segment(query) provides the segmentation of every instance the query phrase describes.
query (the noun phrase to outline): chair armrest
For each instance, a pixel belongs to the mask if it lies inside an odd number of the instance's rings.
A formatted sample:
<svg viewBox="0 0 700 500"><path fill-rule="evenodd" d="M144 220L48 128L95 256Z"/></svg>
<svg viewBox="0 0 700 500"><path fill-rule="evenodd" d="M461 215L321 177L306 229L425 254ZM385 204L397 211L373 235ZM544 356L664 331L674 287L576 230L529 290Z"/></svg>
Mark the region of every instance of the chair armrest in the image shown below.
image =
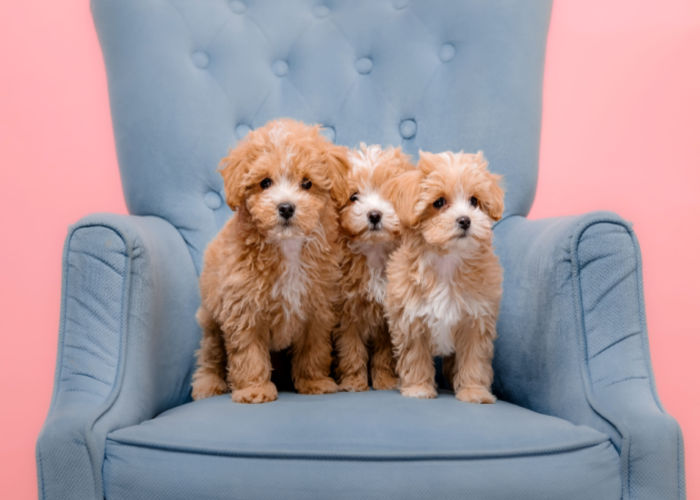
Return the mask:
<svg viewBox="0 0 700 500"><path fill-rule="evenodd" d="M494 363L496 377L494 388L501 397L536 411L561 417L578 424L590 426L608 434L621 456L624 498L655 499L684 498L683 444L679 426L663 409L656 392L650 361L645 317L639 245L629 225L613 213L598 212L589 215L532 221L516 216L505 219L494 228L496 249L504 269L504 288Z"/></svg>
<svg viewBox="0 0 700 500"><path fill-rule="evenodd" d="M112 430L141 422L187 400L194 353L200 336L194 315L199 303L197 277L192 259L179 232L165 220L154 217L123 216L103 214L85 218L71 228L64 247L61 316L54 390L50 410L37 443L37 461L40 498L103 498L101 473L106 435Z"/></svg>

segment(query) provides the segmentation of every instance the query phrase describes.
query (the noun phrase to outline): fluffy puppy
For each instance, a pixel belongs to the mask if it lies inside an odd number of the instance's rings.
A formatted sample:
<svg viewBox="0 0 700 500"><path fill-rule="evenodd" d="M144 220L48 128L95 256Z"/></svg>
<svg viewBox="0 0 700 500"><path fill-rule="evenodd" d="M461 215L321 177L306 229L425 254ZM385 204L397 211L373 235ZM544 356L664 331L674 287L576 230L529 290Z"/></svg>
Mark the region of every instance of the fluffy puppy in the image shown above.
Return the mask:
<svg viewBox="0 0 700 500"><path fill-rule="evenodd" d="M351 168L348 178L348 189L352 194L340 212L342 259L341 263L342 277L340 284L341 302L340 322L334 333L334 339L338 361L337 370L340 391L368 391L368 364L371 350L371 381L374 389L390 389L395 387L397 380L395 375L391 343L384 314L384 300L386 284L385 266L389 255L397 246L401 224L385 189L388 180L414 167L398 147L384 150L378 145L368 146L364 144L349 154Z"/></svg>
<svg viewBox="0 0 700 500"><path fill-rule="evenodd" d="M503 192L499 185L500 177L489 172L483 155L445 152L438 154L421 152L417 170L402 175L391 184L391 196L401 220L407 227L400 246L391 256L387 266L387 283L386 309L392 341L397 358L397 372L400 379L400 391L405 397L432 398L436 396L433 356L447 356L446 364L457 398L463 401L490 404L496 400L490 391L493 377L492 360L502 282L502 270L492 247L492 224L501 218L503 210Z"/></svg>
<svg viewBox="0 0 700 500"><path fill-rule="evenodd" d="M332 144L319 134L319 128L286 119L271 122L249 134L221 163L227 203L236 212L206 249L200 282L202 303L196 315L204 332L192 384L192 397L197 400L232 390L233 401L245 403L260 403L275 400L278 392L271 380L270 352L292 347L292 378L297 392L309 394L337 392L337 385L330 376L331 354L331 332L337 318L334 308L339 278L338 205L345 202L349 196L345 179L348 169L346 149Z"/></svg>

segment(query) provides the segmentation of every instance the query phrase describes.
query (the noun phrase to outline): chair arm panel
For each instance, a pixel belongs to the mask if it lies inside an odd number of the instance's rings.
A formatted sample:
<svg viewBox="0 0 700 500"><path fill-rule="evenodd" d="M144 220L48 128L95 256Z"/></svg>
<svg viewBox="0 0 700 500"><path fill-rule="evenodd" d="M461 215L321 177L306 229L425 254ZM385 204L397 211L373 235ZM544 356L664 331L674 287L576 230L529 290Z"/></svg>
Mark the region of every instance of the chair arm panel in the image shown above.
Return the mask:
<svg viewBox="0 0 700 500"><path fill-rule="evenodd" d="M496 247L504 269L504 289L494 363L496 392L506 399L540 412L558 416L578 424L590 426L608 434L622 457L623 498L645 499L684 498L683 446L679 425L663 409L656 392L650 360L643 299L641 257L637 240L629 224L614 213L599 212L586 215L531 221L514 215L495 226Z"/></svg>
<svg viewBox="0 0 700 500"><path fill-rule="evenodd" d="M40 498L102 498L101 471L106 433L118 428L139 423L187 400L194 353L199 339L199 330L194 317L199 301L196 271L184 241L174 226L159 218L101 214L84 218L70 229L64 249L61 317L54 391L49 413L37 443L37 461Z"/></svg>

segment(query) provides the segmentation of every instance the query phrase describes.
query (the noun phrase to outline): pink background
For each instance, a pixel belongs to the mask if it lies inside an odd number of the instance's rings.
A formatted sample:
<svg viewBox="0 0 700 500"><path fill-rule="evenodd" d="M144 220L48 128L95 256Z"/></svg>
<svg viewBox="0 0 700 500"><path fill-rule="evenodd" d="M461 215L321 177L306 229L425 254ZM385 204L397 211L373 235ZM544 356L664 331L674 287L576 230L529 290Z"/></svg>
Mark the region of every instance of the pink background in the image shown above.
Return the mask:
<svg viewBox="0 0 700 500"><path fill-rule="evenodd" d="M607 208L634 222L642 246L651 350L659 391L668 411L680 421L685 435L688 498L700 495L700 387L696 354L700 346L698 327L700 237L698 233L700 170L700 1L591 0L574 2L558 0L553 11L546 66L540 183L532 217L580 213ZM48 408L52 386L59 310L61 249L67 225L96 210L125 213L114 150L103 65L87 1L30 2L0 1L0 212L3 242L0 248L1 281L0 344L0 490L5 498L36 498L34 443Z"/></svg>

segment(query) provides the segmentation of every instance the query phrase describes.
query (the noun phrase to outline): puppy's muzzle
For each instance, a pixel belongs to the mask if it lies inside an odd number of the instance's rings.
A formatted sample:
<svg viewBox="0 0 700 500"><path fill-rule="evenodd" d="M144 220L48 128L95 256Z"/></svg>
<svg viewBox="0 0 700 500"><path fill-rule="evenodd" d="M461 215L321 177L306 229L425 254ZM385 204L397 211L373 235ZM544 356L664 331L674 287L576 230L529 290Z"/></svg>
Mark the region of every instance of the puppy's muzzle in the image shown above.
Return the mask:
<svg viewBox="0 0 700 500"><path fill-rule="evenodd" d="M382 213L378 211L371 211L367 214L370 230L380 230L381 226Z"/></svg>
<svg viewBox="0 0 700 500"><path fill-rule="evenodd" d="M456 222L458 226L461 230L462 231L462 235L460 236L466 236L466 234L469 228L470 228L471 222L470 218L467 216L461 216L456 219Z"/></svg>
<svg viewBox="0 0 700 500"><path fill-rule="evenodd" d="M291 203L286 202L278 205L278 212L280 216L283 220L288 221L292 218L295 212L295 205Z"/></svg>

